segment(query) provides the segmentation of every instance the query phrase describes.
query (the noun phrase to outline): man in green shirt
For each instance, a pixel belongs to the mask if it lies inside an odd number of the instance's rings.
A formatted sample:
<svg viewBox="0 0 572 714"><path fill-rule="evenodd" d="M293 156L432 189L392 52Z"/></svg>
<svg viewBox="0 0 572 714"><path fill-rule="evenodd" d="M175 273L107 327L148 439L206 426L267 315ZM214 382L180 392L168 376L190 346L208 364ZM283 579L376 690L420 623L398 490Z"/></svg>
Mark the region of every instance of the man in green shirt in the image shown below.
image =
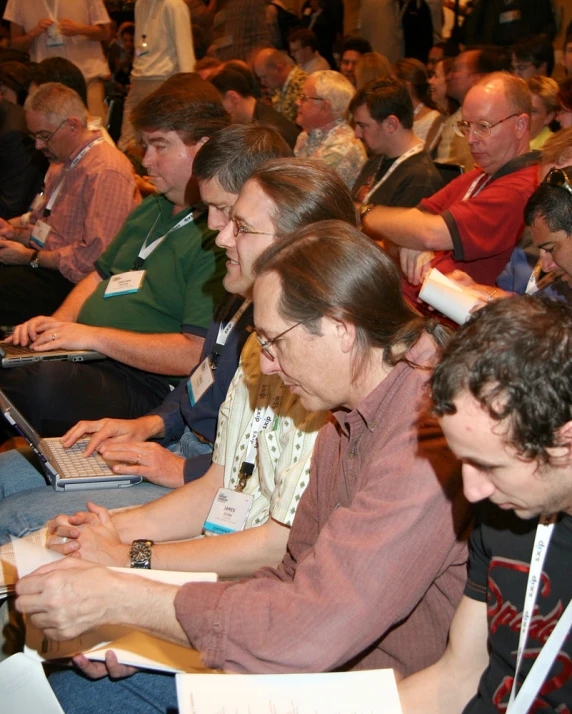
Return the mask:
<svg viewBox="0 0 572 714"><path fill-rule="evenodd" d="M196 183L192 179L193 158L200 147L217 131L230 123L214 87L197 78L180 89L161 89L147 98L133 112L132 119L141 135L145 150L144 164L157 191L130 214L122 229L95 265L95 270L79 283L53 316L39 316L16 327L11 341L42 351L57 349L95 349L109 359L90 363L44 362L16 369L0 371L0 386L43 436L59 436L80 418L95 419L105 416L136 418L158 405L169 392L170 385L196 365L214 306L222 294L222 277L225 271L224 253L215 247L215 233L208 229L206 212L201 211Z"/></svg>

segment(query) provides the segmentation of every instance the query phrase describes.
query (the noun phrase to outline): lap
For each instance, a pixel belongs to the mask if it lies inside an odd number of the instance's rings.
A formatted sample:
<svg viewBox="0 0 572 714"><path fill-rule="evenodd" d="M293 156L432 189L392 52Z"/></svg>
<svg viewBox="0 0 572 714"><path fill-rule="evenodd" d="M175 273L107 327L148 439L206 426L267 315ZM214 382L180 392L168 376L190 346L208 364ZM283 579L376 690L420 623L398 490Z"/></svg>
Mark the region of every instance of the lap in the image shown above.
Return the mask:
<svg viewBox="0 0 572 714"><path fill-rule="evenodd" d="M177 704L175 676L157 673L140 672L129 678L113 681L108 678L93 681L72 670L55 672L49 677L49 681L66 714L131 714L175 714L178 710Z"/></svg>
<svg viewBox="0 0 572 714"><path fill-rule="evenodd" d="M108 359L95 362L79 363L63 361L47 361L9 369L0 369L0 387L43 437L60 436L81 419L95 420L105 417L132 419L146 414L159 405L169 392L169 383L166 377L141 371ZM14 433L5 428L2 434L6 440Z"/></svg>

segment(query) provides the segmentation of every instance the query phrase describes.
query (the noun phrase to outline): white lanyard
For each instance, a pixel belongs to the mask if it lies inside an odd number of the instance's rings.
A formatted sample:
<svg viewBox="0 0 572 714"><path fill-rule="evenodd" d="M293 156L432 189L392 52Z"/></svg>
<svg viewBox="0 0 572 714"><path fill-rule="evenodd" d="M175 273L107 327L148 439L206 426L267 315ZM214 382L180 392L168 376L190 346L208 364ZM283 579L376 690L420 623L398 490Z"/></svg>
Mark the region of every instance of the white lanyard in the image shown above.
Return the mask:
<svg viewBox="0 0 572 714"><path fill-rule="evenodd" d="M161 216L161 212L157 217L146 238L140 250L137 258L134 264L134 270L139 270L143 265L147 257L153 253L159 246L171 233L193 221L196 213L192 211L182 218L176 225L171 228L163 235L154 240L151 244L148 244L149 239L151 234L155 228Z"/></svg>
<svg viewBox="0 0 572 714"><path fill-rule="evenodd" d="M537 527L527 583L517 654L514 678L509 703L507 709L507 714L526 714L532 702L544 680L539 678L535 672L536 662L527 675L525 682L529 682L526 690L522 687L517 696L516 691L518 677L534 611L538 590L542 577L542 569L556 520L556 516L541 520ZM554 652L553 642L549 647L555 630L545 644L537 661L549 645L548 655L544 655L544 658L549 657L548 669L551 665L560 648L561 641ZM525 699L527 690L532 699ZM521 696L524 689L525 697Z"/></svg>
<svg viewBox="0 0 572 714"><path fill-rule="evenodd" d="M469 199L478 195L485 187L492 178L493 177L483 173L478 176L473 182L462 199L463 202ZM477 189L477 186L484 176L486 179Z"/></svg>
<svg viewBox="0 0 572 714"><path fill-rule="evenodd" d="M273 421L273 416L277 413L281 403L282 397L282 388L280 394L274 397L271 403L265 407L261 403L256 409L252 421L250 431L250 437L247 450L244 461L249 464L254 464L255 460L259 433L266 430ZM262 388L258 402L264 402L268 396L269 389L269 385L267 382Z"/></svg>
<svg viewBox="0 0 572 714"><path fill-rule="evenodd" d="M420 143L406 152L395 160L388 170L374 186L368 192L365 196L362 202L363 204L367 204L371 197L398 167L405 161L411 157L421 152L424 148L424 144Z"/></svg>
<svg viewBox="0 0 572 714"><path fill-rule="evenodd" d="M215 345L216 346L224 347L229 336L237 323L246 311L252 302L250 299L245 299L240 307L231 319L223 328L222 322L219 326L218 334Z"/></svg>
<svg viewBox="0 0 572 714"><path fill-rule="evenodd" d="M146 17L144 25L144 30L141 34L142 40L142 46L145 47L147 46L147 31L150 20L152 18L155 11L158 0L152 0L151 6L149 11Z"/></svg>
<svg viewBox="0 0 572 714"><path fill-rule="evenodd" d="M55 21L57 20L58 12L59 0L55 0L54 3L54 8L52 12L52 10L48 4L47 0L43 0L44 5L46 8L48 15L51 19Z"/></svg>
<svg viewBox="0 0 572 714"><path fill-rule="evenodd" d="M44 210L44 214L49 214L58 196L64 182L67 176L71 171L90 150L95 146L103 142L104 141L102 137L98 137L93 141L82 149L78 155L73 160L68 167L64 170L63 175L57 186L52 193Z"/></svg>

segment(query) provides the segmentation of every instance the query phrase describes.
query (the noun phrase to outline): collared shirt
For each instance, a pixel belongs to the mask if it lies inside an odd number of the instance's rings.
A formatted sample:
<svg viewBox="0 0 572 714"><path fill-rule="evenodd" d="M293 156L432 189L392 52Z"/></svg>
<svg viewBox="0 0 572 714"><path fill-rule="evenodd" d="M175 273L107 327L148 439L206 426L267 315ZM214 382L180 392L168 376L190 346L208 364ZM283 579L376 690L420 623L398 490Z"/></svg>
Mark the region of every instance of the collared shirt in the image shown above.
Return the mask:
<svg viewBox="0 0 572 714"><path fill-rule="evenodd" d="M450 622L463 590L466 574L466 545L459 537L467 524L467 505L462 496L460 469L436 423L424 414L424 388L430 372L403 361L352 411L335 413L338 424L327 423L321 430L312 461L310 483L302 498L289 538L287 553L278 569L262 568L252 578L238 583L195 583L182 586L175 599L176 614L192 645L198 649L206 666L247 673L318 672L342 668L393 667L403 676L423 668L440 658L446 646ZM435 346L424 336L406 357L415 364L431 362L435 356Z"/></svg>
<svg viewBox="0 0 572 714"><path fill-rule="evenodd" d="M314 72L320 71L327 70L331 69L329 64L325 58L321 56L320 52L316 52L314 56L307 62L303 64L297 66L308 75Z"/></svg>
<svg viewBox="0 0 572 714"><path fill-rule="evenodd" d="M318 159L337 171L346 184L351 188L356 180L367 158L362 142L355 138L353 130L345 120L339 118L324 127L301 133L298 138L294 151L295 157L309 159Z"/></svg>
<svg viewBox="0 0 572 714"><path fill-rule="evenodd" d="M236 490L241 465L246 456L252 421L261 394L266 392L265 405L279 400L279 406L273 410L273 426L259 433L255 468L244 489L245 493L255 495L246 524L247 528L263 524L270 517L282 524L291 526L301 497L309 482L310 460L319 429L327 420L328 412L309 412L304 409L297 396L289 392L278 375L264 375L260 370L260 344L253 334L246 343L241 356L240 365L229 388L226 399L220 408L216 440L213 452L213 462L224 466L224 487Z"/></svg>
<svg viewBox="0 0 572 714"><path fill-rule="evenodd" d="M303 87L308 77L309 76L298 67L294 66L282 87L275 92L272 98L272 102L275 109L291 121L295 122L298 112L296 102L303 92Z"/></svg>
<svg viewBox="0 0 572 714"><path fill-rule="evenodd" d="M51 231L42 250L53 251L57 261L57 267L64 277L76 284L93 270L95 261L118 233L129 213L140 201L131 164L119 150L105 142L93 146L67 174L49 216L43 218L43 206L32 213L30 220L30 231L36 221L41 219L50 225ZM66 169L85 146L101 136L100 132L93 132L92 136L62 164L55 164L50 167L46 178L45 205L58 185Z"/></svg>

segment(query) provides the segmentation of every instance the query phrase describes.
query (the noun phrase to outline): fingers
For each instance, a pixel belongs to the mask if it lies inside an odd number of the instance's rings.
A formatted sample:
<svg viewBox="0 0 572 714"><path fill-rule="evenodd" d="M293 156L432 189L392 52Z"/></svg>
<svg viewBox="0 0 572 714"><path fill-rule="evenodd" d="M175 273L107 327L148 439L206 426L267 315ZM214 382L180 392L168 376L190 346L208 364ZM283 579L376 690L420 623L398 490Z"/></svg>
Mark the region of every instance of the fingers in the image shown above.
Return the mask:
<svg viewBox="0 0 572 714"><path fill-rule="evenodd" d="M86 506L87 506L89 512L97 515L98 518L101 525L108 525L112 523L111 516L109 512L105 507L99 506L92 502L87 502Z"/></svg>
<svg viewBox="0 0 572 714"><path fill-rule="evenodd" d="M96 450L97 446L109 436L109 429L106 429L106 419L95 421L80 421L73 427L61 438L61 442L64 447L69 448L81 438L87 434L96 434L90 440L84 451L84 456L89 456Z"/></svg>
<svg viewBox="0 0 572 714"><path fill-rule="evenodd" d="M108 676L108 671L105 662L96 662L90 660L82 654L79 654L74 656L72 661L77 668L90 679L95 680Z"/></svg>
<svg viewBox="0 0 572 714"><path fill-rule="evenodd" d="M49 549L59 553L64 556L76 555L81 558L80 547L80 543L76 540L67 541L58 536L52 536L47 539L46 544Z"/></svg>

